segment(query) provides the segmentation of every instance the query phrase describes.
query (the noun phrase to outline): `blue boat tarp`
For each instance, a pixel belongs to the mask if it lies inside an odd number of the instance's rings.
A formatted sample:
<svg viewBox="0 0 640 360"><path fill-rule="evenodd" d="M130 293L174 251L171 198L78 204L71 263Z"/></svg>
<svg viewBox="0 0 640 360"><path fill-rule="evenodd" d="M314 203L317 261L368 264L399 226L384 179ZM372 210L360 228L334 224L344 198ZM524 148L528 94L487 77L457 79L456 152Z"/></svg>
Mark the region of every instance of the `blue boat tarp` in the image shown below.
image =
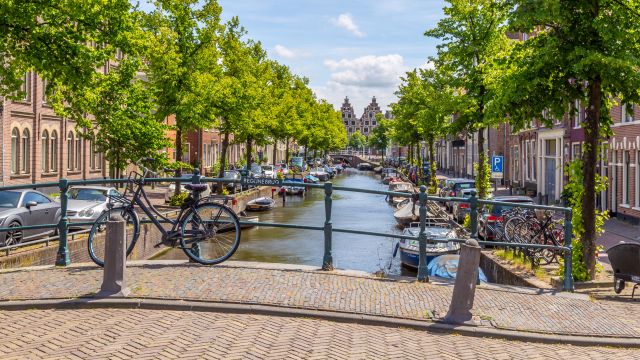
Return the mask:
<svg viewBox="0 0 640 360"><path fill-rule="evenodd" d="M435 258L428 263L428 275L438 277L450 279L455 279L457 274L459 259L459 255L455 254L449 254L445 255L442 255ZM486 276L479 267L479 277L481 282L489 282Z"/></svg>

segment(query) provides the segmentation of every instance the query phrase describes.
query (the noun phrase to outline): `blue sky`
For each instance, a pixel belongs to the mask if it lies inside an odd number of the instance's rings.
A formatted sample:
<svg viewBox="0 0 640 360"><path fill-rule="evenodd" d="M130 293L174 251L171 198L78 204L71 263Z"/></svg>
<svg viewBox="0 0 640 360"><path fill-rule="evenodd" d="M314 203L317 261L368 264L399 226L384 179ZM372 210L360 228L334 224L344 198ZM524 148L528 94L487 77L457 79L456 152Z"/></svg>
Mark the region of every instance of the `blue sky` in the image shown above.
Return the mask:
<svg viewBox="0 0 640 360"><path fill-rule="evenodd" d="M423 36L425 30L434 26L443 15L444 0L219 0L225 20L237 15L251 38L261 41L271 58L290 66L294 73L308 77L312 88L320 98L325 98L338 109L345 96L349 97L358 116L374 95L383 109L396 99L393 93L399 83L399 77L407 70L425 65L428 56L435 55L437 41Z"/></svg>

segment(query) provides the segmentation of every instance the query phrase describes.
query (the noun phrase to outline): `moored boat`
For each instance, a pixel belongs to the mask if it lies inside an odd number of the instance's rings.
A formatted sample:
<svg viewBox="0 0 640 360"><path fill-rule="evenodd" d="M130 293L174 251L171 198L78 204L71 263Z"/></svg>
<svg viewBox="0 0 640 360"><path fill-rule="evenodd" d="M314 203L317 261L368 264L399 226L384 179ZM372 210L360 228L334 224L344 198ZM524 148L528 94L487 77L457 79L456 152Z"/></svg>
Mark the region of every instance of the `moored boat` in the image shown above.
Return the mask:
<svg viewBox="0 0 640 360"><path fill-rule="evenodd" d="M435 225L429 226L425 228L425 233L427 237L426 246L426 263L429 264L431 260L441 255L450 254L457 254L460 249L460 244L452 241L447 242L431 241L432 240L445 240L455 238L456 232L446 224L443 223ZM399 245L401 259L401 263L405 266L417 268L419 264L419 242L417 238L420 232L419 223L411 223L410 226L404 229L403 235L414 237L417 239L401 239Z"/></svg>
<svg viewBox="0 0 640 360"><path fill-rule="evenodd" d="M249 201L246 205L246 210L249 211L266 211L270 210L274 208L276 204L274 200L268 197L262 197Z"/></svg>
<svg viewBox="0 0 640 360"><path fill-rule="evenodd" d="M369 163L364 162L359 164L358 164L357 168L358 170L369 171L373 170L373 166Z"/></svg>
<svg viewBox="0 0 640 360"><path fill-rule="evenodd" d="M457 254L445 254L432 259L428 264L427 268L428 270L428 276L433 277L439 277L447 279L455 279L457 274L460 256ZM484 273L481 268L478 268L478 275L479 281L487 283L488 279Z"/></svg>
<svg viewBox="0 0 640 360"><path fill-rule="evenodd" d="M391 182L389 185L388 191L393 192L412 193L414 189L412 184L407 182ZM388 201L396 204L402 202L407 197L393 196L389 196Z"/></svg>
<svg viewBox="0 0 640 360"><path fill-rule="evenodd" d="M412 201L408 201L402 206L397 209L394 213L394 217L399 226L405 227L411 223L417 221L419 218L419 206L416 205L415 208Z"/></svg>

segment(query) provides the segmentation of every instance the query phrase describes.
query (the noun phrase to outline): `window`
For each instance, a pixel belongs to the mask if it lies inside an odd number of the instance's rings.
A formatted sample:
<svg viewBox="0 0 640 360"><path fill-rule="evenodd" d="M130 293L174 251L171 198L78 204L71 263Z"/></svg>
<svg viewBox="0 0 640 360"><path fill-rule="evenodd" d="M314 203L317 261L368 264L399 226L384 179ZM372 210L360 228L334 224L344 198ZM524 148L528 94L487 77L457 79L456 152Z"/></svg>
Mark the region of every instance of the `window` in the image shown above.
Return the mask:
<svg viewBox="0 0 640 360"><path fill-rule="evenodd" d="M185 143L183 149L184 147L183 154L183 161L187 163L190 163L190 143Z"/></svg>
<svg viewBox="0 0 640 360"><path fill-rule="evenodd" d="M573 115L573 127L575 128L579 128L584 120L584 116L581 107L581 102L580 100L576 100L573 105L575 112Z"/></svg>
<svg viewBox="0 0 640 360"><path fill-rule="evenodd" d="M12 131L11 140L11 174L18 174L19 170L19 140L20 134L18 129L14 128Z"/></svg>
<svg viewBox="0 0 640 360"><path fill-rule="evenodd" d="M95 146L95 137L92 137L89 141L89 149L90 155L89 153L90 169L95 171L96 167Z"/></svg>
<svg viewBox="0 0 640 360"><path fill-rule="evenodd" d="M22 134L21 153L21 165L20 172L27 175L30 171L30 134L28 129L24 129Z"/></svg>
<svg viewBox="0 0 640 360"><path fill-rule="evenodd" d="M29 102L30 102L31 98L31 81L30 74L31 73L27 72L22 79L22 83L20 88L20 92L23 96L20 101Z"/></svg>
<svg viewBox="0 0 640 360"><path fill-rule="evenodd" d="M512 165L511 167L512 171L512 180L516 182L520 180L520 167L519 148L517 145L512 147L512 157L511 155Z"/></svg>
<svg viewBox="0 0 640 360"><path fill-rule="evenodd" d="M369 125L369 121L365 121L365 125L369 126L367 125Z"/></svg>
<svg viewBox="0 0 640 360"><path fill-rule="evenodd" d="M73 132L69 131L67 138L67 170L71 170L70 171L74 169L74 136Z"/></svg>
<svg viewBox="0 0 640 360"><path fill-rule="evenodd" d="M573 160L578 159L581 157L581 143L573 143L572 146L572 158Z"/></svg>
<svg viewBox="0 0 640 360"><path fill-rule="evenodd" d="M51 203L51 200L50 200L46 197L38 193L34 192L29 192L27 193L26 193L23 200L23 204L25 204L32 201L37 203L38 204L46 204Z"/></svg>
<svg viewBox="0 0 640 360"><path fill-rule="evenodd" d="M368 133L368 129L366 126L364 129L364 133Z"/></svg>
<svg viewBox="0 0 640 360"><path fill-rule="evenodd" d="M622 111L621 122L624 123L634 122L633 113L633 108L634 108L633 104L622 104L621 109Z"/></svg>
<svg viewBox="0 0 640 360"><path fill-rule="evenodd" d="M347 114L349 115L346 117L351 118L351 114Z"/></svg>
<svg viewBox="0 0 640 360"><path fill-rule="evenodd" d="M57 133L54 129L51 133L50 142L50 154L51 152L50 170L52 172L57 172L58 168L58 138Z"/></svg>
<svg viewBox="0 0 640 360"><path fill-rule="evenodd" d="M630 181L630 151L624 151L623 154L623 189L622 204L629 204Z"/></svg>
<svg viewBox="0 0 640 360"><path fill-rule="evenodd" d="M49 165L50 155L49 151L50 149L50 140L49 133L46 129L42 132L41 143L41 167L42 173L47 173L50 169L50 163Z"/></svg>
<svg viewBox="0 0 640 360"><path fill-rule="evenodd" d="M121 49L117 47L115 56L116 60L121 60L123 58L123 54Z"/></svg>
<svg viewBox="0 0 640 360"><path fill-rule="evenodd" d="M531 144L531 164L532 170L531 174L532 174L531 178L534 182L537 178L537 174L536 157L536 141L532 139Z"/></svg>
<svg viewBox="0 0 640 360"><path fill-rule="evenodd" d="M523 33L522 36L523 41L525 41L529 39L529 34L525 33Z"/></svg>
<svg viewBox="0 0 640 360"><path fill-rule="evenodd" d="M77 170L81 170L82 168L82 164L83 160L82 155L82 138L78 135L76 135L76 139L75 160L75 169Z"/></svg>
<svg viewBox="0 0 640 360"><path fill-rule="evenodd" d="M352 126L355 125L355 121L351 121L351 124Z"/></svg>
<svg viewBox="0 0 640 360"><path fill-rule="evenodd" d="M375 126L377 125L375 119L373 122L372 120L372 125Z"/></svg>

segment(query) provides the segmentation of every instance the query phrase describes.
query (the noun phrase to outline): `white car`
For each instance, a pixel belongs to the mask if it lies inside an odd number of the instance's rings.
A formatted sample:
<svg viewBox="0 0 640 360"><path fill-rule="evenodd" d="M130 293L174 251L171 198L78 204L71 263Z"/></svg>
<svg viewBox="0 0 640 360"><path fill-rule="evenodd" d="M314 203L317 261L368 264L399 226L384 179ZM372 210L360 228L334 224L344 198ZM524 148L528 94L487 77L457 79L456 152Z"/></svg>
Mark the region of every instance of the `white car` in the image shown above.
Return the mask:
<svg viewBox="0 0 640 360"><path fill-rule="evenodd" d="M273 166L271 165L263 165L261 168L262 173L262 177L267 178L274 179L276 178L276 174Z"/></svg>
<svg viewBox="0 0 640 360"><path fill-rule="evenodd" d="M69 221L69 228L73 229L90 228L90 225L74 225L74 223L79 223L94 222L106 209L109 202L109 196L121 196L119 192L113 187L95 186L71 186L68 191L68 197L67 214Z"/></svg>

